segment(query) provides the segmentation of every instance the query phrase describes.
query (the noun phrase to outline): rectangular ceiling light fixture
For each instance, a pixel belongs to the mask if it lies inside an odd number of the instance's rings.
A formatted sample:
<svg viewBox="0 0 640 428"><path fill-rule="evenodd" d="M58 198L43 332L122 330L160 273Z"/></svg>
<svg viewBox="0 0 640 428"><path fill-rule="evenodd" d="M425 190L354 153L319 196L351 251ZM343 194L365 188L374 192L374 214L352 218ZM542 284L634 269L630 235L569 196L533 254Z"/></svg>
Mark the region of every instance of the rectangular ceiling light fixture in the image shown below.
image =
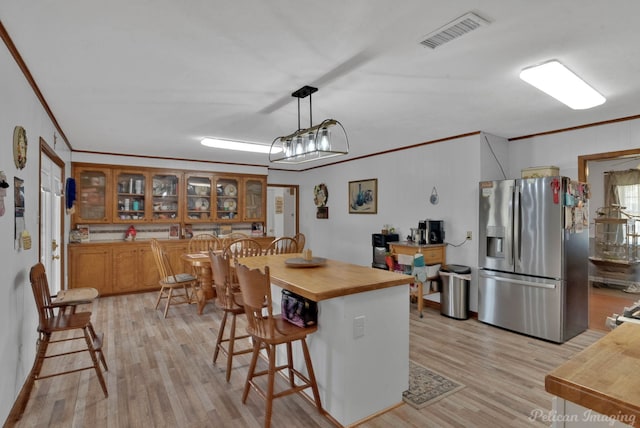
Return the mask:
<svg viewBox="0 0 640 428"><path fill-rule="evenodd" d="M209 147L232 150L258 153L262 153L266 154L270 152L270 146L256 143L245 142L239 141L229 140L217 138L204 138L200 141L202 145Z"/></svg>
<svg viewBox="0 0 640 428"><path fill-rule="evenodd" d="M425 46L434 49L441 45L459 37L482 26L490 24L490 22L483 18L472 12L469 12L425 36L425 38L419 43Z"/></svg>
<svg viewBox="0 0 640 428"><path fill-rule="evenodd" d="M551 60L542 64L523 69L520 74L521 79L565 104L574 110L587 109L603 104L607 99L603 96L567 68L557 60Z"/></svg>

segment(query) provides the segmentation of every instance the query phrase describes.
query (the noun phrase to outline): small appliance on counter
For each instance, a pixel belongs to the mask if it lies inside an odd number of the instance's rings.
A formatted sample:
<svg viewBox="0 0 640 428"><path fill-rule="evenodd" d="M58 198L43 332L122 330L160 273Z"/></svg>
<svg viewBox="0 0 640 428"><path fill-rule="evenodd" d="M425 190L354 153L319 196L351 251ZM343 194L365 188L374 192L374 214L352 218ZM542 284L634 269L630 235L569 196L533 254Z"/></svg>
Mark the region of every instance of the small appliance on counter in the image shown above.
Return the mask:
<svg viewBox="0 0 640 428"><path fill-rule="evenodd" d="M376 233L372 235L373 258L372 267L375 268L387 270L389 269L386 263L386 254L389 250L388 242L395 242L399 241L399 235L394 233L392 234L386 234Z"/></svg>
<svg viewBox="0 0 640 428"><path fill-rule="evenodd" d="M427 220L426 222L428 226L428 244L442 244L445 238L444 223L442 220Z"/></svg>
<svg viewBox="0 0 640 428"><path fill-rule="evenodd" d="M419 221L418 227L419 235L418 244L421 245L426 245L427 243L427 233L428 235L427 228L427 221Z"/></svg>

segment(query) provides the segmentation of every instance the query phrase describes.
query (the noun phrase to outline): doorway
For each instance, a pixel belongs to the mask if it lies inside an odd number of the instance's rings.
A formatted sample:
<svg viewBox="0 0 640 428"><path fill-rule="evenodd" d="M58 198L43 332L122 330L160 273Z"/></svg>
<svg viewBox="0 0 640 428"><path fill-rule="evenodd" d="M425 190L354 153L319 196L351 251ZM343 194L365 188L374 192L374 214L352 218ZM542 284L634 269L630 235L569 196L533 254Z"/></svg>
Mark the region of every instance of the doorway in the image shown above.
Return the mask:
<svg viewBox="0 0 640 428"><path fill-rule="evenodd" d="M299 208L299 203L298 199L299 189L299 185L286 185L268 184L267 189L267 223L266 232L268 236L278 237L287 236L293 236L299 232L299 220L298 216Z"/></svg>
<svg viewBox="0 0 640 428"><path fill-rule="evenodd" d="M39 233L39 260L44 265L48 280L51 294L55 295L63 288L64 280L64 265L63 261L64 247L63 237L64 233L64 208L62 200L64 177L64 163L41 137L40 139L40 184Z"/></svg>
<svg viewBox="0 0 640 428"><path fill-rule="evenodd" d="M598 282L589 280L589 328L604 331L610 331L605 325L606 318L615 313L621 314L625 307L630 306L640 297L638 294L628 293L614 287L603 287ZM604 188L602 183L594 182L601 179L602 175L602 168L596 165L612 161L623 161L640 157L640 148L622 151L610 152L582 156L578 156L578 179L582 182L588 182L592 191L590 204L598 204L604 200ZM590 207L591 218L594 212L597 207ZM590 276L594 269L590 261ZM594 239L590 231L590 241ZM589 175L590 168L593 173ZM592 218L589 223L594 223Z"/></svg>

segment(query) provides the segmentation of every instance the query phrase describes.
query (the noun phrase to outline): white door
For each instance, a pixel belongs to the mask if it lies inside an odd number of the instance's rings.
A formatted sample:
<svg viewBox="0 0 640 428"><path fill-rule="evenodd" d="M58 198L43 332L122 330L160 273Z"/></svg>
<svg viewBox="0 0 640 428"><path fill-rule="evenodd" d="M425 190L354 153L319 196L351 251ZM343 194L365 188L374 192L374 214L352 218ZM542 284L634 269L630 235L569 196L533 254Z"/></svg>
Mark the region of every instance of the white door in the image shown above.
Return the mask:
<svg viewBox="0 0 640 428"><path fill-rule="evenodd" d="M51 294L54 295L62 289L63 279L62 258L64 253L63 238L63 207L62 203L63 183L63 168L64 164L60 158L51 150L41 143L40 217L40 262L44 265L48 280Z"/></svg>
<svg viewBox="0 0 640 428"><path fill-rule="evenodd" d="M298 232L296 227L297 223L296 218L297 214L296 209L296 202L297 196L295 187L291 187L284 190L284 215L283 219L284 223L283 232L283 236L293 236Z"/></svg>

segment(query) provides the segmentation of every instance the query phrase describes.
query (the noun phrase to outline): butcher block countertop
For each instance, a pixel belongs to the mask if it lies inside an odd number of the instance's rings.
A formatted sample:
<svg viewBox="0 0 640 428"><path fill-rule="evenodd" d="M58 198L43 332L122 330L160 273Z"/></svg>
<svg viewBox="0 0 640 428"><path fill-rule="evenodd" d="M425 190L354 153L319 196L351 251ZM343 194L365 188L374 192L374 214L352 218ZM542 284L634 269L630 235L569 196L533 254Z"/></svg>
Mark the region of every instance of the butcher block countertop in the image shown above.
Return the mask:
<svg viewBox="0 0 640 428"><path fill-rule="evenodd" d="M285 260L293 258L301 258L303 254L281 254L242 258L238 261L250 268L262 268L268 264L272 283L300 295L317 302L328 299L410 283L414 280L413 276L343 262L329 259L321 266L315 267L291 267L286 265Z"/></svg>
<svg viewBox="0 0 640 428"><path fill-rule="evenodd" d="M546 391L559 397L600 413L620 417L619 415L629 416L626 420L635 420L635 426L640 426L640 324L624 323L613 330L589 347L577 354L568 361L548 374L545 379L545 387Z"/></svg>

